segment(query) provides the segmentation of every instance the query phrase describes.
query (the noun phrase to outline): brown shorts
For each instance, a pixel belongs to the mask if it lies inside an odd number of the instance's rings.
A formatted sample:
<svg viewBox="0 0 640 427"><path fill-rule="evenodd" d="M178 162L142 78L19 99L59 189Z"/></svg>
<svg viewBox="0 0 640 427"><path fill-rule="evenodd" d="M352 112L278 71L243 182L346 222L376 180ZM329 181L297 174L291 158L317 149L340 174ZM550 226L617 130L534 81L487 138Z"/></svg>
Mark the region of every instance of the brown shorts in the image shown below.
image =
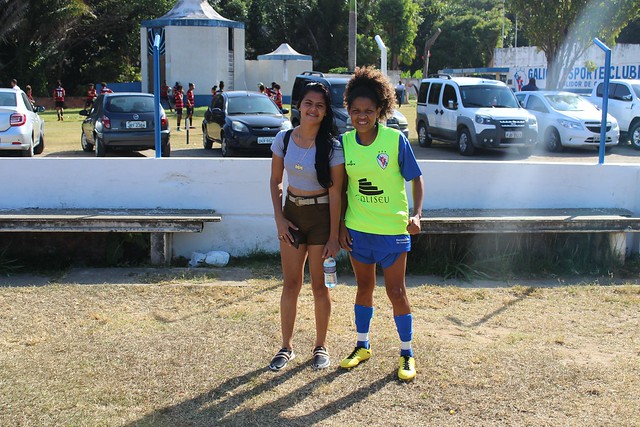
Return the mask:
<svg viewBox="0 0 640 427"><path fill-rule="evenodd" d="M330 213L328 199L329 194L311 197L305 197L295 196L290 193L287 193L283 212L285 217L299 228L301 237L299 243L310 245L325 245L328 240L330 233ZM293 197L297 200L298 204L291 200Z"/></svg>

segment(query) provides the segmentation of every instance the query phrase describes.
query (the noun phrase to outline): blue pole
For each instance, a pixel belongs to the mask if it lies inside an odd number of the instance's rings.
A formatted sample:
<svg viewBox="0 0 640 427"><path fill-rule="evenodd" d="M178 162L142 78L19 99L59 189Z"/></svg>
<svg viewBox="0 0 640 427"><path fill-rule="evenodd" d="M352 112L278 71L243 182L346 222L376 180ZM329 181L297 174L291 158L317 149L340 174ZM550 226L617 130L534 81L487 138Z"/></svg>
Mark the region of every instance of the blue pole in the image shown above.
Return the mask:
<svg viewBox="0 0 640 427"><path fill-rule="evenodd" d="M597 38L593 38L593 42L605 52L605 71L603 96L602 107L602 118L600 134L599 157L599 165L604 163L606 136L608 104L608 98L610 74L611 53L611 49Z"/></svg>
<svg viewBox="0 0 640 427"><path fill-rule="evenodd" d="M154 110L155 124L154 128L155 134L155 158L161 158L161 133L160 110L160 63L159 59L160 35L156 33L154 40L153 49L154 85Z"/></svg>

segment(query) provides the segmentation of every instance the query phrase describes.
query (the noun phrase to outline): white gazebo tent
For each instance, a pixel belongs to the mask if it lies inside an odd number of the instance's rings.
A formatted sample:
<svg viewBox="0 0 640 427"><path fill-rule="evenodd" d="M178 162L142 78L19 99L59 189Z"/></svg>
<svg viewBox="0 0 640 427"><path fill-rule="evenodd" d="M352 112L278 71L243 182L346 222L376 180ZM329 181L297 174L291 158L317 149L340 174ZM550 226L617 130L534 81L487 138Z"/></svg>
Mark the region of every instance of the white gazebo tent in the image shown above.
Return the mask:
<svg viewBox="0 0 640 427"><path fill-rule="evenodd" d="M197 98L209 100L211 87L221 80L225 82L226 88L230 90L236 87L244 87L245 57L245 37L244 24L224 18L205 0L178 0L175 6L165 15L156 19L143 21L141 31L141 59L142 91L153 92L153 71L152 48L155 34L161 35L160 59L160 81L166 80L170 87L178 80L186 91L188 82L193 82L196 86L196 105L201 104Z"/></svg>
<svg viewBox="0 0 640 427"><path fill-rule="evenodd" d="M313 62L311 56L302 54L296 51L287 43L282 43L277 49L270 53L257 56L259 67L259 77L262 78L265 85L269 85L271 81L275 81L280 84L282 93L286 96L290 96L292 90L296 75L304 71L313 70Z"/></svg>

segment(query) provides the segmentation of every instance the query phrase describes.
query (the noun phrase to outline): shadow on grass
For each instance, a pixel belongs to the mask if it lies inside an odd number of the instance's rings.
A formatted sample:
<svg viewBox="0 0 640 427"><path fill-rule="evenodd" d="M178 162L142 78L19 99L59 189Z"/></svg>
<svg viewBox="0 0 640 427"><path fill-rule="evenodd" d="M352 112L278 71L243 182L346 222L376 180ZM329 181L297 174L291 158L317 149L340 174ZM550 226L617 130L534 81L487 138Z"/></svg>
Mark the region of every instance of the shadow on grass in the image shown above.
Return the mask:
<svg viewBox="0 0 640 427"><path fill-rule="evenodd" d="M214 389L176 405L160 409L127 425L131 427L150 426L178 426L183 425L200 426L275 425L305 426L316 424L362 401L372 394L376 393L390 383L397 382L396 374L392 373L371 383L363 383L359 389L345 396L337 396L333 401L306 414L296 417L281 415L287 410L297 405L313 393L316 388L331 383L348 372L342 369L333 370L278 398L253 408L237 409L264 393L273 393L274 389L292 379L297 375L310 369L310 362L295 367L280 373L271 373L268 368L258 369L228 380ZM271 376L265 380L258 378L265 375Z"/></svg>
<svg viewBox="0 0 640 427"><path fill-rule="evenodd" d="M464 323L459 319L450 315L445 318L458 326L471 328L479 326L485 323L494 317L502 313L512 306L522 301L534 292L535 288L533 287L528 287L523 291L521 295L514 299L503 304L503 306L487 314L478 320L472 323L468 324Z"/></svg>

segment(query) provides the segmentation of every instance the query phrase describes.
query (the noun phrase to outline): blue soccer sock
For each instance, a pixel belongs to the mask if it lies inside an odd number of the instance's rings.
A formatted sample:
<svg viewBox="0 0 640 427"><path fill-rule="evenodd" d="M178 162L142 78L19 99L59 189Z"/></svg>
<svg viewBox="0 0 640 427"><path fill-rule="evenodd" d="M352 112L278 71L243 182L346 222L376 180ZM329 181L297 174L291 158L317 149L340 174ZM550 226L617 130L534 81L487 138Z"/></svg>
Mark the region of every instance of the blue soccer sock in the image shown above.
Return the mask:
<svg viewBox="0 0 640 427"><path fill-rule="evenodd" d="M412 313L396 316L394 318L399 336L401 341L401 356L408 356L413 357L413 351L411 346L413 331L413 322Z"/></svg>
<svg viewBox="0 0 640 427"><path fill-rule="evenodd" d="M373 316L374 308L356 304L354 305L355 319L356 327L358 335L358 339L356 345L358 347L369 348L369 333L371 322Z"/></svg>

